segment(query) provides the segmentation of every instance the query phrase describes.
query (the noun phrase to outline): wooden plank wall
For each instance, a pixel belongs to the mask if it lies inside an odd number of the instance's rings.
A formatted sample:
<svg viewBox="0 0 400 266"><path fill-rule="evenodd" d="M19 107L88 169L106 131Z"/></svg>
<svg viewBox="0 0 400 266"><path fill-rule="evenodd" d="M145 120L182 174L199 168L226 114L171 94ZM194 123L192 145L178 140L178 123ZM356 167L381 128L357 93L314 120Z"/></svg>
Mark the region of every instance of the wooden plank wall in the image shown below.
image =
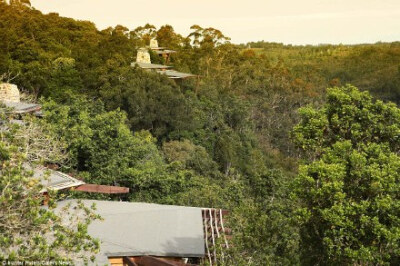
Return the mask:
<svg viewBox="0 0 400 266"><path fill-rule="evenodd" d="M160 263L156 264L153 264L162 261L166 263L162 265L170 265L179 266L188 265L183 262L182 258L172 257L159 257L145 256L141 256L139 257L129 257L131 260L139 266L149 265L161 265ZM108 257L109 261L112 266L131 266L124 262L124 257Z"/></svg>

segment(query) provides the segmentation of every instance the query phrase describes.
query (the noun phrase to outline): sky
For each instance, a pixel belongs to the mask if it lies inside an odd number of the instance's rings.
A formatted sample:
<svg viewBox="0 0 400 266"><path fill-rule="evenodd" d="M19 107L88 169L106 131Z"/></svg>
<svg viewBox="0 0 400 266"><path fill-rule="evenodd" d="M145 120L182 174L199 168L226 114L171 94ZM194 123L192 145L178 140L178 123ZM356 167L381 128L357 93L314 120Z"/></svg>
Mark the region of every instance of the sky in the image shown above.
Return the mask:
<svg viewBox="0 0 400 266"><path fill-rule="evenodd" d="M149 23L158 27L167 24L172 25L177 32L185 36L190 33L190 26L197 24L203 27L213 27L222 31L226 36L231 37L233 43L245 43L251 41L258 41L279 42L287 44L324 44L328 43L337 44L341 43L348 44L400 41L400 0L34 0L31 0L32 6L44 13L55 12L62 16L94 22L98 28L102 29L120 24L132 29Z"/></svg>

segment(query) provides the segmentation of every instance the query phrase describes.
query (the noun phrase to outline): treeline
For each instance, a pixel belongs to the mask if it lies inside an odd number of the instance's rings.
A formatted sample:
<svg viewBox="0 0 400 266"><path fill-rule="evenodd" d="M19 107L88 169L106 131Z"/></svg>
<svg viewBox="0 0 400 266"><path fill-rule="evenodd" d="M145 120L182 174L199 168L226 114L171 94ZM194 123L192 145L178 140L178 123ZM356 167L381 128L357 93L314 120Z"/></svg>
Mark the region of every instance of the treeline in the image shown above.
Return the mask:
<svg viewBox="0 0 400 266"><path fill-rule="evenodd" d="M323 44L316 46L307 45L305 46L296 46L262 42L248 44L258 54L264 55L269 61L281 63L293 73L301 82L307 82L311 86L320 90L330 86L343 85L350 83L355 85L363 90L368 90L377 97L389 101L399 103L400 99L400 42L368 44L350 45L335 45Z"/></svg>
<svg viewBox="0 0 400 266"><path fill-rule="evenodd" d="M47 159L46 163L58 164L64 171L74 173L91 183L127 186L132 192L124 200L225 208L231 210L230 225L234 231L233 247L225 263L263 265L267 264L290 265L307 262L304 246L310 251L324 241L301 229L298 217L308 218L295 212L307 201L293 194L293 178L297 175L299 158L310 160L317 158L322 153L306 150L305 142L321 135L319 130L313 135L306 135L313 128L298 129L297 134L291 133L293 128L300 120L298 108L308 105L319 107L326 102L326 88L352 83L384 100L400 102L400 47L399 43L352 46L289 46L265 43L251 43L250 47L232 44L219 30L193 25L191 34L185 38L168 25L157 28L149 24L132 30L120 25L99 31L93 23L64 18L54 13L45 15L25 4L15 1L10 5L0 1L0 70L4 81L11 80L30 97L42 103L45 115L39 123L49 134L58 138L68 159ZM156 38L161 46L176 50L169 63L179 70L198 74L199 78L176 82L158 74L131 67L138 48L147 45L152 38ZM314 249L316 256L326 262L330 254ZM153 63L165 63L161 57L151 53ZM310 234L314 238L306 245L301 245ZM73 195L58 195L65 198ZM316 202L307 199L310 205Z"/></svg>

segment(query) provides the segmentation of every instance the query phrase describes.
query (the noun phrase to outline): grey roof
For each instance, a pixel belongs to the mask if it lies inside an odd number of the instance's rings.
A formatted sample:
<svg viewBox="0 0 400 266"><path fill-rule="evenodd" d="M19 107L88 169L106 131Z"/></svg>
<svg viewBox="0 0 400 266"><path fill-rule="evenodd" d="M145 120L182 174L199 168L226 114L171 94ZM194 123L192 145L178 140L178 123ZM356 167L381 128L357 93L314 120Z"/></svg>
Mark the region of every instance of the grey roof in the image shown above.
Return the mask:
<svg viewBox="0 0 400 266"><path fill-rule="evenodd" d="M171 68L171 66L162 65L158 64L144 63L138 62L134 62L130 65L132 66L136 66L136 65L144 69L162 69Z"/></svg>
<svg viewBox="0 0 400 266"><path fill-rule="evenodd" d="M26 124L23 120L11 119L9 122L12 124L18 124L16 125L22 126Z"/></svg>
<svg viewBox="0 0 400 266"><path fill-rule="evenodd" d="M165 54L176 53L176 51L172 50L155 50L154 52L158 54Z"/></svg>
<svg viewBox="0 0 400 266"><path fill-rule="evenodd" d="M75 187L86 183L83 182L68 175L61 172L52 170L45 167L40 166L33 169L33 177L39 179L41 183L44 187L42 191L40 192L44 192L48 190L46 189L56 190L67 189L65 188ZM46 177L46 175L48 171L49 175L47 179L43 177Z"/></svg>
<svg viewBox="0 0 400 266"><path fill-rule="evenodd" d="M174 79L178 79L192 77L196 77L196 75L188 73L179 72L174 70L165 70L163 71L157 71L158 73L167 75L170 78Z"/></svg>
<svg viewBox="0 0 400 266"><path fill-rule="evenodd" d="M204 257L205 252L202 214L200 208L142 203L83 200L83 203L87 206L91 206L94 202L96 205L96 213L100 215L104 220L96 220L89 225L88 231L91 236L100 239L101 243L99 253L96 257L96 263L101 264L108 264L107 257L124 256L139 256L143 255L177 257ZM67 200L57 203L56 211L64 207L70 202L73 207L74 200Z"/></svg>
<svg viewBox="0 0 400 266"><path fill-rule="evenodd" d="M6 107L11 108L12 108L14 113L18 113L20 114L24 113L37 112L41 109L41 106L37 104L31 103L22 102L18 102L2 101L2 102Z"/></svg>
<svg viewBox="0 0 400 266"><path fill-rule="evenodd" d="M155 50L163 50L167 48L165 47L150 47L150 49Z"/></svg>

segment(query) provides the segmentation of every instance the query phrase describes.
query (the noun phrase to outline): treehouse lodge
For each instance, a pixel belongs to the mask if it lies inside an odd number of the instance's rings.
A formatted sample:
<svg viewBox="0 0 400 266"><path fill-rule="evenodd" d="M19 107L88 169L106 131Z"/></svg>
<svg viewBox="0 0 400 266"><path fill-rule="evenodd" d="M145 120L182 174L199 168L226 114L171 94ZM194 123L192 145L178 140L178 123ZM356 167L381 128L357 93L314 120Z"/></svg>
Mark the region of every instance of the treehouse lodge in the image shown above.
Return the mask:
<svg viewBox="0 0 400 266"><path fill-rule="evenodd" d="M136 66L146 70L157 72L157 73L166 75L169 79L180 80L188 78L197 77L199 76L193 74L180 72L173 70L171 66L164 65L158 64L152 64L150 54L147 48L139 48L137 54L136 61L131 64L132 68ZM157 40L151 40L150 45L150 49L152 50L164 58L166 63L168 63L171 54L176 52L172 50L166 50L162 47L158 47Z"/></svg>
<svg viewBox="0 0 400 266"><path fill-rule="evenodd" d="M158 41L155 39L151 39L150 42L150 49L161 57L164 58L166 64L168 64L170 57L171 53L172 54L177 52L173 50L168 50L167 48L163 47L159 47L158 45Z"/></svg>

